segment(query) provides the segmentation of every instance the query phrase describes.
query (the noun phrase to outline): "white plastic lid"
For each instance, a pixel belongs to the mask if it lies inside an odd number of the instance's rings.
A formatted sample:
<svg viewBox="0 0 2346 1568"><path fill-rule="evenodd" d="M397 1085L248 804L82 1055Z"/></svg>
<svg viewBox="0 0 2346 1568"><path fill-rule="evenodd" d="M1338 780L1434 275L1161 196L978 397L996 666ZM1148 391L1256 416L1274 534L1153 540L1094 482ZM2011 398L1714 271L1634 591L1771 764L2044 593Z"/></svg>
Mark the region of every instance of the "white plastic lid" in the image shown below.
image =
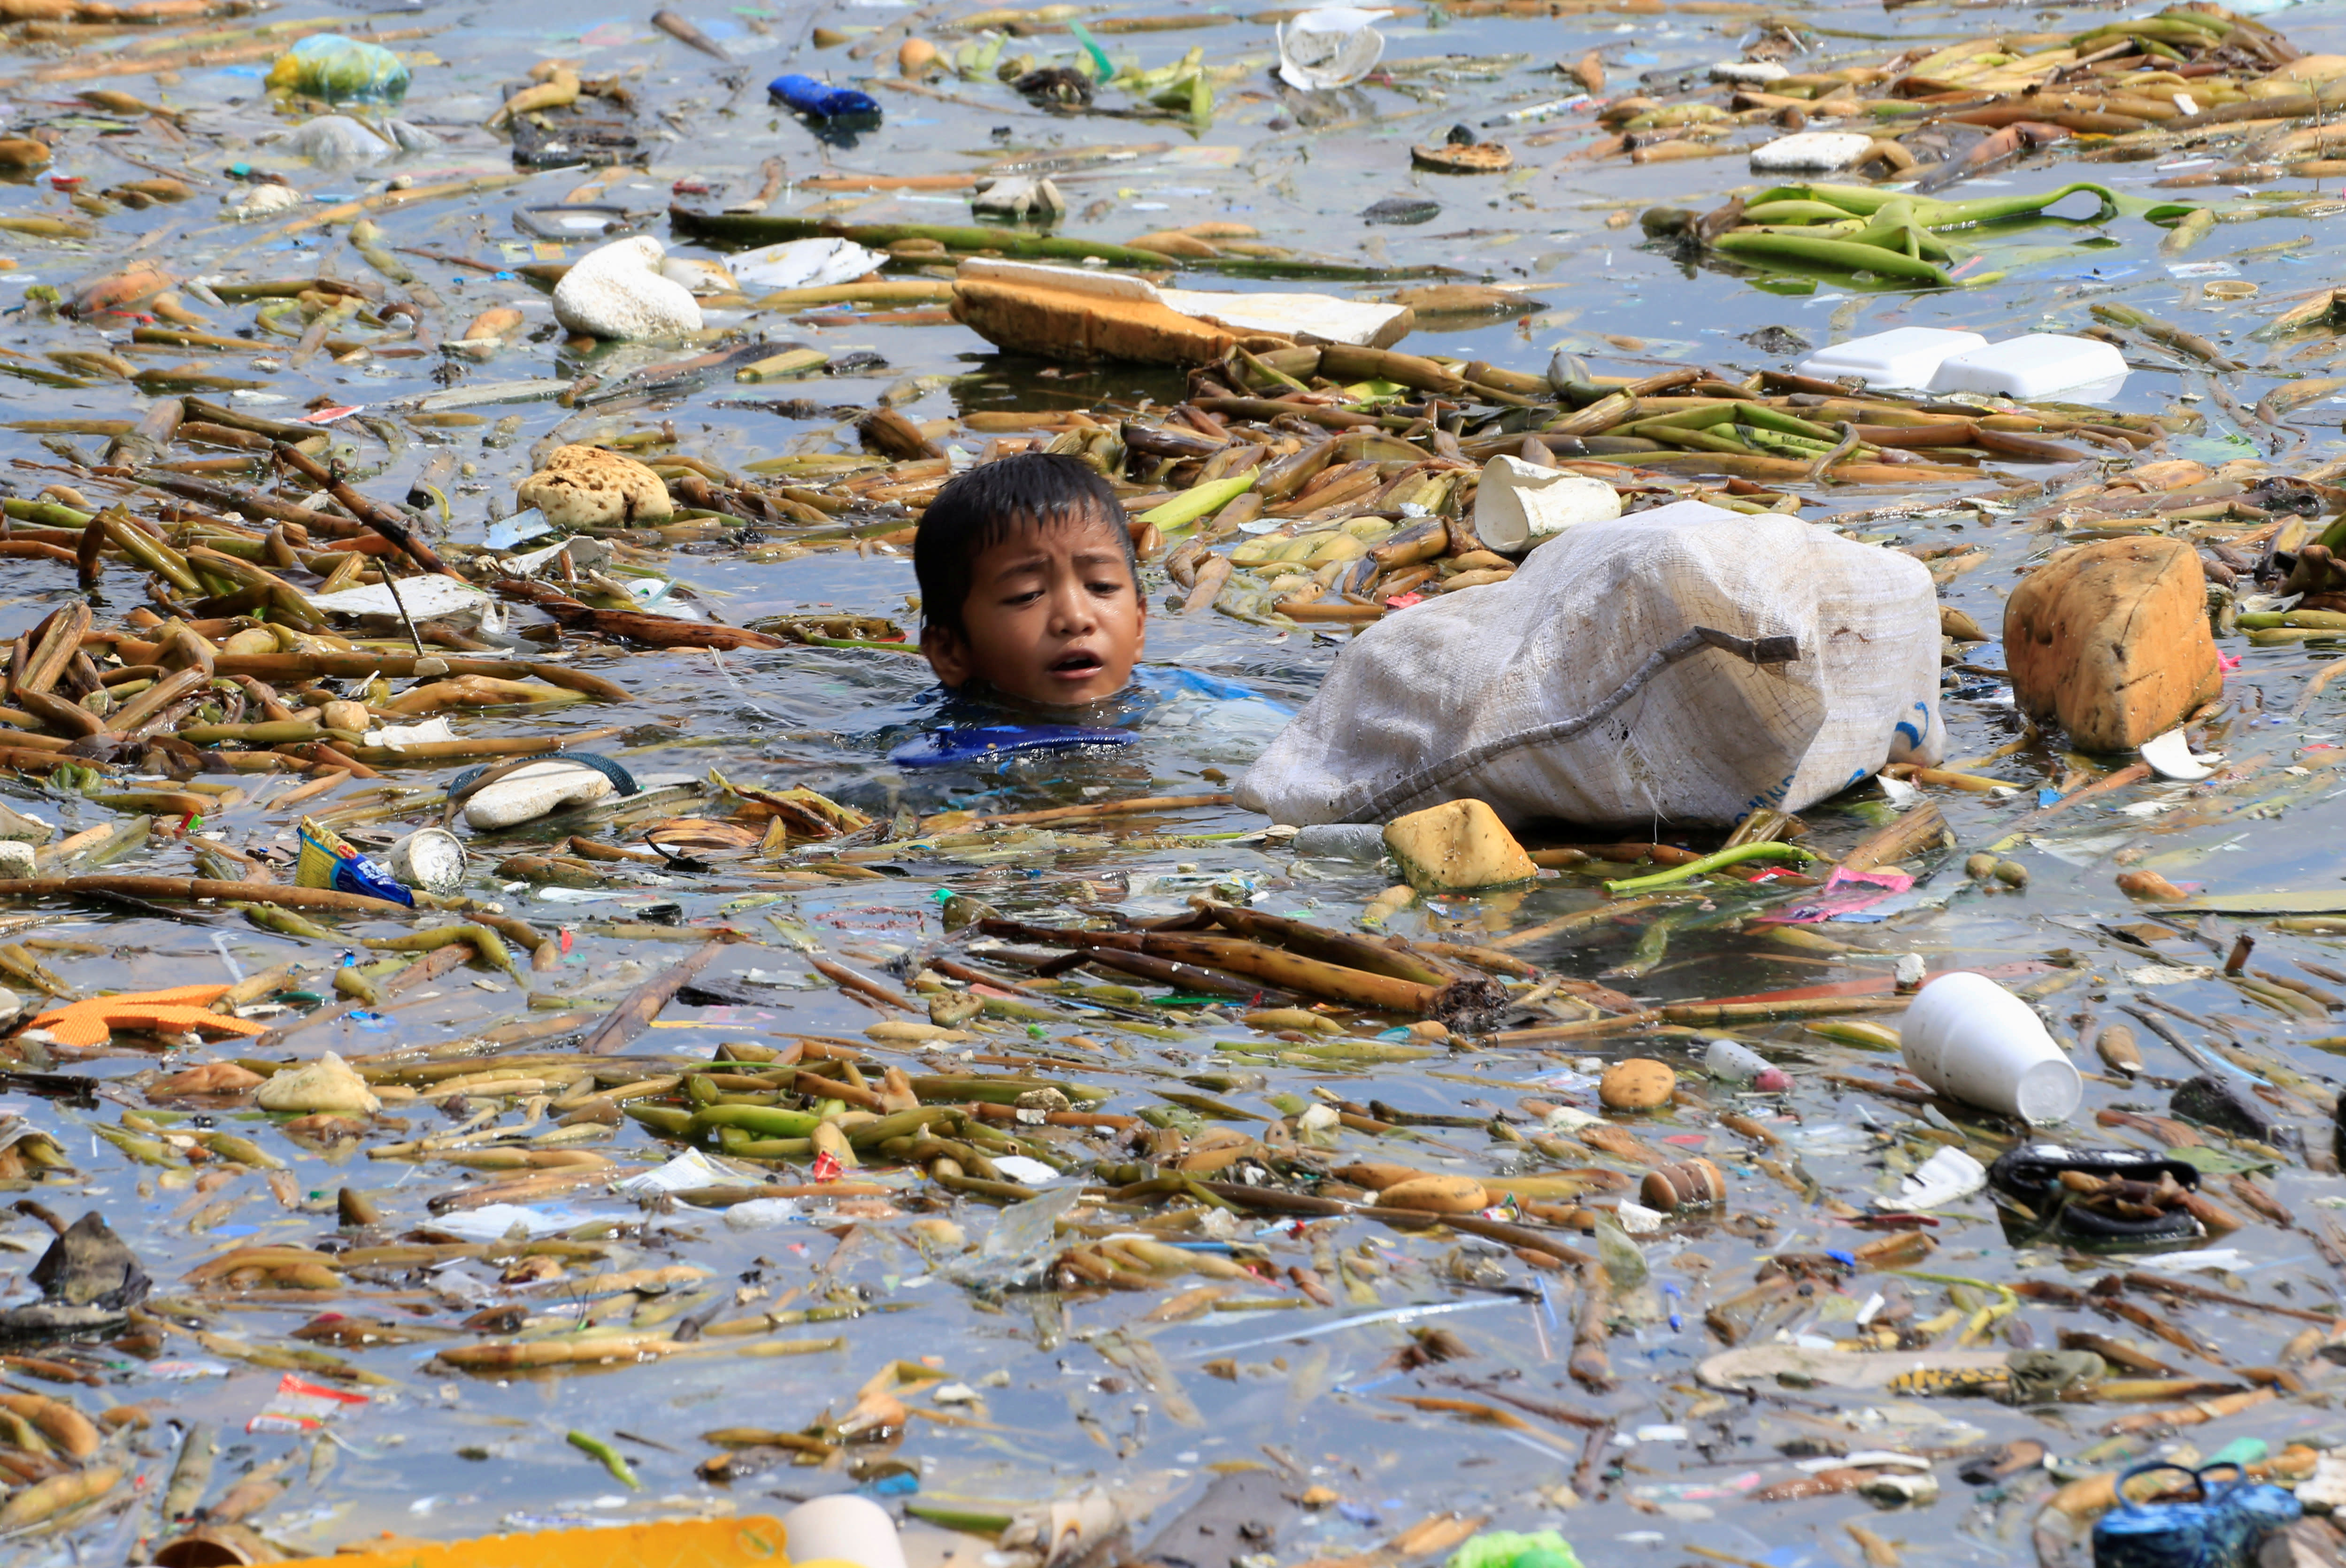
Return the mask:
<svg viewBox="0 0 2346 1568"><path fill-rule="evenodd" d="M1922 327L1905 327L1862 337L1818 351L1796 366L1796 373L1825 380L1851 376L1862 378L1869 386L1918 389L1929 386L1942 361L1950 356L1988 347L1988 340L1977 332Z"/></svg>
<svg viewBox="0 0 2346 1568"><path fill-rule="evenodd" d="M2021 1116L2031 1124L2045 1125L2066 1121L2080 1105L2083 1094L2082 1078L2076 1067L2064 1060L2048 1060L2033 1064L2021 1074L2014 1095L2016 1107Z"/></svg>
<svg viewBox="0 0 2346 1568"><path fill-rule="evenodd" d="M2093 402L2113 394L2128 372L2120 351L2107 342L2064 334L2036 333L1953 354L1943 360L1928 388L1936 392L1972 392L2026 400L2065 392Z"/></svg>

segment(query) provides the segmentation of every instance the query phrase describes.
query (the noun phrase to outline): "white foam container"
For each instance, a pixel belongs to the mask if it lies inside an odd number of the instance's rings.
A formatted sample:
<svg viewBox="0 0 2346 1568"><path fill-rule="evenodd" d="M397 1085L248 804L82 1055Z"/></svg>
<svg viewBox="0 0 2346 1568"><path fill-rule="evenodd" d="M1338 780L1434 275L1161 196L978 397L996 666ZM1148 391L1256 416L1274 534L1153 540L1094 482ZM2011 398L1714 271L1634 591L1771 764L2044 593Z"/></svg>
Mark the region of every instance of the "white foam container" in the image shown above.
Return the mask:
<svg viewBox="0 0 2346 1568"><path fill-rule="evenodd" d="M1764 85L1780 80L1790 74L1786 66L1773 62L1739 60L1714 62L1708 67L1711 81L1741 85Z"/></svg>
<svg viewBox="0 0 2346 1568"><path fill-rule="evenodd" d="M1796 374L1827 380L1856 376L1873 388L1923 389L1930 386L1943 361L1953 355L1988 348L1989 341L1977 332L1921 327L1902 327L1851 340L1816 351L1795 366Z"/></svg>
<svg viewBox="0 0 2346 1568"><path fill-rule="evenodd" d="M1854 132L1800 131L1754 148L1749 154L1749 167L1754 172L1779 173L1804 172L1820 173L1841 171L1857 164L1868 154L1874 139L1872 136Z"/></svg>
<svg viewBox="0 0 2346 1568"><path fill-rule="evenodd" d="M2114 394L2128 372L2122 353L2110 343L2066 334L2034 333L1949 356L1942 361L1928 387L1933 392L1976 392L2030 401L2062 392L2078 401L2097 401Z"/></svg>

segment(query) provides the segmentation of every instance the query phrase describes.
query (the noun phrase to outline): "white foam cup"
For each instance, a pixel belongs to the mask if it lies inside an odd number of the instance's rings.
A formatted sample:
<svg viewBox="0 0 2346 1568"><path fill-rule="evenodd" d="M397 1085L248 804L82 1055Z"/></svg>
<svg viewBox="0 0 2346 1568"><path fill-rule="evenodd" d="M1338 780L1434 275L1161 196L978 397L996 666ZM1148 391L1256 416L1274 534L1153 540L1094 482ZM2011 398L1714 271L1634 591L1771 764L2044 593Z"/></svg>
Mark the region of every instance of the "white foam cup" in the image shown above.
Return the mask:
<svg viewBox="0 0 2346 1568"><path fill-rule="evenodd" d="M2084 1089L2080 1074L2026 1003L1988 977L1969 971L1943 974L1926 983L1906 1012L1900 1032L1902 1056L1908 1068L1936 1091L1974 1105L2038 1124L2065 1121L2080 1105Z"/></svg>
<svg viewBox="0 0 2346 1568"><path fill-rule="evenodd" d="M1474 524L1478 538L1494 551L1512 553L1525 550L1576 524L1619 517L1620 498L1610 484L1574 473L1544 467L1512 455L1501 454L1487 461L1477 485Z"/></svg>
<svg viewBox="0 0 2346 1568"><path fill-rule="evenodd" d="M462 841L444 829L427 827L412 832L393 844L384 857L391 872L403 884L441 894L452 893L463 885L468 858Z"/></svg>

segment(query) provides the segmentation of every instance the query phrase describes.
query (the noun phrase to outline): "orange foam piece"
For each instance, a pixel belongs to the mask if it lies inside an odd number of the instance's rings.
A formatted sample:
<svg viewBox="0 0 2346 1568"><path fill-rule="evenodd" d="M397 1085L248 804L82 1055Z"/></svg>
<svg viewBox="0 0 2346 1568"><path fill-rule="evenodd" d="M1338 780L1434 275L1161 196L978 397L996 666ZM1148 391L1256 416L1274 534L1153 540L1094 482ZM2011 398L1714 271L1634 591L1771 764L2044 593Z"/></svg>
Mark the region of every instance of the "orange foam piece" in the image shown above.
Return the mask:
<svg viewBox="0 0 2346 1568"><path fill-rule="evenodd" d="M230 989L225 984L184 986L154 992L86 998L36 1016L31 1025L49 1031L61 1044L86 1046L104 1044L115 1027L176 1033L190 1030L250 1035L267 1033L265 1024L209 1011L206 1005Z"/></svg>

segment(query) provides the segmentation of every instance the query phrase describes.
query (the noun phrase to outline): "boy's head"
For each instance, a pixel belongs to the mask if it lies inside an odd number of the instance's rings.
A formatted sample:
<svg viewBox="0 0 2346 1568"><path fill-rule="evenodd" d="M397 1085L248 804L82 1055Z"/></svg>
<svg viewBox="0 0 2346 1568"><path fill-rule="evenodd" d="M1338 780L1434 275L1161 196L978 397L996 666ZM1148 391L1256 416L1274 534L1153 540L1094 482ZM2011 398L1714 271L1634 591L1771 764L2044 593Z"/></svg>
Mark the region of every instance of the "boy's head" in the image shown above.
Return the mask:
<svg viewBox="0 0 2346 1568"><path fill-rule="evenodd" d="M943 685L955 688L981 679L1005 695L1047 705L1076 705L1112 696L1125 687L1143 647L1145 610L1126 514L1111 488L1095 470L1070 455L1020 453L968 470L942 487L923 516L914 544L914 564L923 602L922 649Z"/></svg>

